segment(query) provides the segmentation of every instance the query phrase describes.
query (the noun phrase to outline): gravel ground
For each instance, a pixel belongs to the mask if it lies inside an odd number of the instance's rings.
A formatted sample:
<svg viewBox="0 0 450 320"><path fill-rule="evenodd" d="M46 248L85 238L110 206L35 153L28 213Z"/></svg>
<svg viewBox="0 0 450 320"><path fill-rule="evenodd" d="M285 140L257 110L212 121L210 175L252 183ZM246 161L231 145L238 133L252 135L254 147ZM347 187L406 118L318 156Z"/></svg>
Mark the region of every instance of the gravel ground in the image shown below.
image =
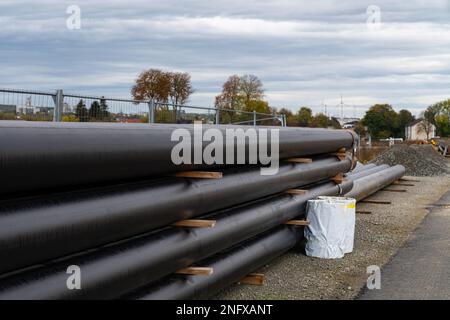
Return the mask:
<svg viewBox="0 0 450 320"><path fill-rule="evenodd" d="M266 282L264 286L234 285L218 295L215 299L352 299L357 296L367 281L366 267L370 265L377 265L381 267L387 263L390 259L406 241L411 233L427 214L427 206L440 198L450 187L450 176L410 178L417 179L421 182L414 182L415 186L393 186L389 188L405 189L409 192L387 192L379 191L369 199L393 201L391 205L370 204L362 203L358 204L357 210L371 211L371 214L357 214L357 220L354 252L341 259L329 260L308 257L303 254L300 249L293 250L257 271L265 274Z"/></svg>
<svg viewBox="0 0 450 320"><path fill-rule="evenodd" d="M449 173L449 168L448 163L444 157L434 150L431 145L394 145L369 162L379 165L384 164L393 165L400 164L406 167L406 175L417 176L439 176Z"/></svg>

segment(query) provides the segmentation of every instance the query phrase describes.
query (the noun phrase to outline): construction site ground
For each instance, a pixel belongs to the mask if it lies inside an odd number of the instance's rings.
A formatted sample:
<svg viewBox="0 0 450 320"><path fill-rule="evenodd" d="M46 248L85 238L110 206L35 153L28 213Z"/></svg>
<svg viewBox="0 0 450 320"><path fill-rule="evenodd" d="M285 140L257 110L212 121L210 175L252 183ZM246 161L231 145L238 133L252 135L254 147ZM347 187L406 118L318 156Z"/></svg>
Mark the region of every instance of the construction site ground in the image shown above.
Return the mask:
<svg viewBox="0 0 450 320"><path fill-rule="evenodd" d="M449 243L448 231L450 227L449 208L442 204L442 201L450 203L450 193L443 197L450 189L450 176L439 176L437 177L403 177L407 179L420 180L420 182L401 182L415 186L390 185L389 189L406 189L408 192L394 192L380 191L367 199L388 201L392 204L381 204L361 203L357 204L357 211L370 211L370 214L357 214L354 252L341 259L329 260L308 257L298 248L289 252L257 271L265 274L265 284L261 286L236 284L216 296L216 299L354 299L360 297L370 299L402 298L393 294L398 291L394 285L383 290L383 278L387 284L394 279L398 284L418 275L402 273L403 264L412 265L418 257L414 250L404 251L410 246L418 246L426 253L433 245L433 228L440 228L441 234L447 239L438 239L442 249ZM367 293L366 286L368 277L367 266L375 265L381 267L381 279L382 289L375 293ZM422 282L417 283L416 294L408 297L420 299L430 297L439 297L437 290L447 290L443 294L448 294L448 280L442 284L446 289L433 287L433 282L424 287ZM442 261L450 261L450 250L437 250L425 256L423 265L433 264L442 266ZM446 219L436 219L429 221L427 215L447 215ZM441 275L430 279L438 284ZM403 287L407 291L408 284L404 282ZM426 242L417 242L418 237ZM447 295L440 298L449 298Z"/></svg>

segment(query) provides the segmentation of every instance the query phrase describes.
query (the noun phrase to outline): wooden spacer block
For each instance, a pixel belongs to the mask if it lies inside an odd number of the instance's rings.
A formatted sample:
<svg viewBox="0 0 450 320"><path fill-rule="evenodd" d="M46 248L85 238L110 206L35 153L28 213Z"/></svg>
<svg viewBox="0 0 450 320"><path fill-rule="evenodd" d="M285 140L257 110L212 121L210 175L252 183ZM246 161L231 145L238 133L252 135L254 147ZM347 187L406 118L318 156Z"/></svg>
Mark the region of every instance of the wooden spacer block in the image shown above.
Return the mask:
<svg viewBox="0 0 450 320"><path fill-rule="evenodd" d="M185 172L181 172L175 173L176 178L177 177L192 178L207 179L219 179L223 177L223 176L222 172L218 172L200 171L183 171Z"/></svg>
<svg viewBox="0 0 450 320"><path fill-rule="evenodd" d="M385 204L387 205L392 203L389 201L373 200L362 200L358 202L362 203L377 204Z"/></svg>
<svg viewBox="0 0 450 320"><path fill-rule="evenodd" d="M357 210L356 213L359 214L370 214L373 212L369 211Z"/></svg>
<svg viewBox="0 0 450 320"><path fill-rule="evenodd" d="M172 226L179 227L183 227L202 228L211 228L215 227L216 223L216 220L209 220L190 219L186 220L182 220L172 224Z"/></svg>
<svg viewBox="0 0 450 320"><path fill-rule="evenodd" d="M264 283L265 278L264 274L258 273L251 273L240 280L239 283L243 284L258 285L263 285Z"/></svg>
<svg viewBox="0 0 450 320"><path fill-rule="evenodd" d="M393 182L393 185L406 186L416 186L413 184L403 183L399 182Z"/></svg>
<svg viewBox="0 0 450 320"><path fill-rule="evenodd" d="M345 181L344 175L341 173L340 173L334 177L329 180L331 180L338 184L340 184Z"/></svg>
<svg viewBox="0 0 450 320"><path fill-rule="evenodd" d="M209 267L189 267L185 268L182 268L175 272L176 274L193 275L201 275L208 276L213 274L213 268Z"/></svg>
<svg viewBox="0 0 450 320"><path fill-rule="evenodd" d="M286 162L297 163L311 163L313 162L312 158L289 158L285 160Z"/></svg>
<svg viewBox="0 0 450 320"><path fill-rule="evenodd" d="M407 192L407 190L403 189L382 189L379 191L394 192Z"/></svg>
<svg viewBox="0 0 450 320"><path fill-rule="evenodd" d="M305 220L290 220L284 223L284 224L288 225L303 226L307 226L311 223L309 221Z"/></svg>
<svg viewBox="0 0 450 320"><path fill-rule="evenodd" d="M298 195L302 195L307 193L308 191L309 190L297 189L289 189L284 192L288 194Z"/></svg>
<svg viewBox="0 0 450 320"><path fill-rule="evenodd" d="M401 178L397 181L412 182L420 182L420 180L413 179L409 179Z"/></svg>

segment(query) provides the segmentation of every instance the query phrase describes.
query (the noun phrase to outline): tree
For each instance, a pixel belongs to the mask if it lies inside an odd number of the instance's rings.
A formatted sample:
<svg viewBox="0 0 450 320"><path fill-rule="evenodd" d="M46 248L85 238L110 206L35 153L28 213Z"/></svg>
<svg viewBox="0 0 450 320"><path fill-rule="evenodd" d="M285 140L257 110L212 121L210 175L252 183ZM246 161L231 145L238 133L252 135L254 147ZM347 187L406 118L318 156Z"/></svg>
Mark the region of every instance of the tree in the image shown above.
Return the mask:
<svg viewBox="0 0 450 320"><path fill-rule="evenodd" d="M313 117L312 115L312 111L310 108L306 107L301 107L298 112L297 114L297 118L298 124L300 127L308 127L311 123Z"/></svg>
<svg viewBox="0 0 450 320"><path fill-rule="evenodd" d="M329 120L328 126L330 126L334 128L335 129L342 129L342 127L339 121L336 117L330 117Z"/></svg>
<svg viewBox="0 0 450 320"><path fill-rule="evenodd" d="M231 75L223 85L222 89L222 93L215 97L215 107L219 109L240 110L249 112L254 111L265 113L271 113L271 109L266 101L262 100L264 89L263 91L262 82L254 75L245 75L241 77L237 75ZM244 121L248 120L246 115L240 115L233 111L227 111L225 112L221 112L221 118L222 122Z"/></svg>
<svg viewBox="0 0 450 320"><path fill-rule="evenodd" d="M450 134L450 130L449 119L447 115L446 114L442 114L435 117L436 134L441 137L448 137Z"/></svg>
<svg viewBox="0 0 450 320"><path fill-rule="evenodd" d="M191 82L191 76L187 73L174 72L170 72L168 75L170 82L170 89L169 96L170 100L173 105L174 110L177 114L175 119L178 119L178 114L181 109L181 105L185 104L188 100L190 96L194 91Z"/></svg>
<svg viewBox="0 0 450 320"><path fill-rule="evenodd" d="M98 101L93 101L89 110L89 119L91 120L96 119L100 119L101 117L101 110L100 105Z"/></svg>
<svg viewBox="0 0 450 320"><path fill-rule="evenodd" d="M311 125L313 127L327 128L330 124L330 120L329 119L326 115L322 113L318 113L312 118Z"/></svg>
<svg viewBox="0 0 450 320"><path fill-rule="evenodd" d="M138 77L135 84L132 88L131 93L134 99L139 101L151 99L156 101L165 103L168 102L169 97L171 89L171 81L168 73L162 71L158 69L150 69L142 72Z"/></svg>
<svg viewBox="0 0 450 320"><path fill-rule="evenodd" d="M391 136L395 136L399 131L399 122L398 115L393 109L391 105L387 104L376 104L369 109L366 113L362 121L364 125L368 128L369 133L375 138L379 139L383 138L387 138Z"/></svg>
<svg viewBox="0 0 450 320"><path fill-rule="evenodd" d="M86 107L85 103L83 99L81 99L77 105L75 109L75 114L77 118L78 118L80 122L87 122L88 120L88 111Z"/></svg>
<svg viewBox="0 0 450 320"><path fill-rule="evenodd" d="M423 119L418 125L418 130L419 132L423 132L425 133L427 137L426 139L428 140L433 128L433 124L426 119Z"/></svg>
<svg viewBox="0 0 450 320"><path fill-rule="evenodd" d="M102 99L100 99L100 118L103 120L109 119L110 117L110 112L108 110L108 106L106 101L107 100L102 97Z"/></svg>
<svg viewBox="0 0 450 320"><path fill-rule="evenodd" d="M168 76L170 80L170 88L169 97L172 104L176 105L180 105L185 104L188 100L190 96L194 91L191 82L191 77L188 73L170 72Z"/></svg>
<svg viewBox="0 0 450 320"><path fill-rule="evenodd" d="M415 118L411 113L410 111L403 109L399 111L398 116L399 130L398 135L403 138L405 138L405 127L410 124L415 120Z"/></svg>
<svg viewBox="0 0 450 320"><path fill-rule="evenodd" d="M261 80L257 76L250 74L251 75L246 74L240 78L239 85L239 90L243 96L245 106L248 106L249 102L253 100L261 100L263 96L264 92L263 86Z"/></svg>
<svg viewBox="0 0 450 320"><path fill-rule="evenodd" d="M424 114L424 118L429 122L435 125L437 134L441 136L446 136L449 134L446 134L449 124L448 122L450 118L450 99L447 99L434 104L430 106L425 110ZM447 123L444 122L444 119L447 119Z"/></svg>
<svg viewBox="0 0 450 320"><path fill-rule="evenodd" d="M241 99L240 94L240 77L236 75L231 75L227 80L222 87L222 93L216 97L216 101L215 102L216 108L225 109L230 109L234 110L238 108Z"/></svg>
<svg viewBox="0 0 450 320"><path fill-rule="evenodd" d="M435 124L436 126L436 118L439 114L441 112L440 108L441 107L437 104L430 106L425 110L424 114L424 118L428 120L429 122Z"/></svg>
<svg viewBox="0 0 450 320"><path fill-rule="evenodd" d="M356 133L361 137L366 135L366 131L365 127L360 120L355 126L354 129L355 133Z"/></svg>
<svg viewBox="0 0 450 320"><path fill-rule="evenodd" d="M269 106L268 102L261 100L250 100L244 110L250 112L257 111L255 112L262 113L271 114L271 109Z"/></svg>
<svg viewBox="0 0 450 320"><path fill-rule="evenodd" d="M298 123L297 118L293 113L292 111L286 108L283 108L277 113L285 115L286 121L286 125L289 126L298 126Z"/></svg>

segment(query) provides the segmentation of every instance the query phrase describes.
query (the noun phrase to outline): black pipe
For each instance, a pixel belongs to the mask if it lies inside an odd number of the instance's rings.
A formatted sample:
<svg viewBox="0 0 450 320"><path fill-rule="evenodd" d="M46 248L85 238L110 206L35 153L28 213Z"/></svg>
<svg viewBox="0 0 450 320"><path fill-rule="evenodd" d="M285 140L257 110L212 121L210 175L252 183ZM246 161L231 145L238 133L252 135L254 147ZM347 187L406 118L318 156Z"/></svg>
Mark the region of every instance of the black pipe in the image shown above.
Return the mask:
<svg viewBox="0 0 450 320"><path fill-rule="evenodd" d="M218 293L226 287L237 282L250 273L265 265L275 258L281 255L296 245L303 238L303 228L299 227L279 227L254 240L241 244L224 253L202 262L202 266L212 267L214 271L212 275L208 276L180 276L174 275L163 278L157 283L151 286L147 286L126 297L127 299L160 300L203 299L210 297Z"/></svg>
<svg viewBox="0 0 450 320"><path fill-rule="evenodd" d="M349 179L355 180L364 176L369 175L374 173L379 172L388 168L389 168L389 165L384 164L386 165L375 166L367 168L368 169L364 168L363 169L356 172L350 172L346 174L346 177L351 178Z"/></svg>
<svg viewBox="0 0 450 320"><path fill-rule="evenodd" d="M208 260L199 263L198 265L214 267L214 274L208 277L203 276L187 276L173 275L163 278L156 283L145 286L126 296L127 299L164 300L177 299L207 298L212 296L233 283L237 282L244 276L269 262L274 257L269 253L257 249L246 252L238 247L227 254L219 254ZM369 174L372 169L365 170L365 174L353 182L358 186L352 188L351 196L360 199L368 195L367 190L370 189L369 193L373 193L396 180L402 176L405 169L401 166L396 166L375 173ZM279 243L273 240L265 245L263 237L253 240L252 244L256 246L258 245L263 247L267 245L271 246L273 242L277 245L290 245L289 240L283 240ZM273 251L279 250L279 254L284 252L282 248L277 248ZM260 255L256 258L252 253ZM367 184L369 188L363 188ZM348 192L345 196L349 196Z"/></svg>
<svg viewBox="0 0 450 320"><path fill-rule="evenodd" d="M58 262L8 277L0 281L0 299L105 299L118 297L175 271L264 232L304 213L307 201L321 195L337 195L347 193L352 188L352 181L347 181L340 185L328 182L312 187L307 193L300 195L279 195L220 213L212 217L217 220L216 227L209 229L186 229L172 228L102 249L63 261ZM81 268L82 280L82 290L68 290L66 286L67 275L66 270L69 265L76 265Z"/></svg>
<svg viewBox="0 0 450 320"><path fill-rule="evenodd" d="M365 165L359 162L358 161L355 167L355 168L351 171L355 173L360 171L370 169L375 167L377 165L373 164L369 164Z"/></svg>
<svg viewBox="0 0 450 320"><path fill-rule="evenodd" d="M401 165L395 165L397 166L390 167L379 172L368 175L354 180L354 184L352 190L344 196L354 198L359 201L371 195L381 189L389 185L395 181L401 178L405 173L405 167Z"/></svg>
<svg viewBox="0 0 450 320"><path fill-rule="evenodd" d="M350 170L351 160L340 161L335 157L317 157L312 163L302 164L282 164L277 175L261 176L258 167L225 170L223 179L196 179L168 178L163 180L132 184L56 195L18 202L17 200L0 202L0 272L6 272L132 236L165 226L175 222L261 198L295 187L309 184L332 177L339 173Z"/></svg>
<svg viewBox="0 0 450 320"><path fill-rule="evenodd" d="M100 123L38 122L0 121L0 195L20 193L25 191L61 188L135 179L183 170L211 168L211 166L204 163L196 165L190 164L176 165L172 162L171 153L178 141L171 141L171 136L175 129L183 129L193 137L193 125L138 124ZM259 134L262 129L279 130L279 158L313 155L333 152L341 148L352 148L354 143L354 134L345 130L273 127L223 126L204 125L203 129L218 129L225 137L226 129L255 129ZM247 140L245 144L246 155L251 149ZM203 142L203 149L211 142ZM228 154L224 143L224 155ZM245 163L249 164L247 155Z"/></svg>

